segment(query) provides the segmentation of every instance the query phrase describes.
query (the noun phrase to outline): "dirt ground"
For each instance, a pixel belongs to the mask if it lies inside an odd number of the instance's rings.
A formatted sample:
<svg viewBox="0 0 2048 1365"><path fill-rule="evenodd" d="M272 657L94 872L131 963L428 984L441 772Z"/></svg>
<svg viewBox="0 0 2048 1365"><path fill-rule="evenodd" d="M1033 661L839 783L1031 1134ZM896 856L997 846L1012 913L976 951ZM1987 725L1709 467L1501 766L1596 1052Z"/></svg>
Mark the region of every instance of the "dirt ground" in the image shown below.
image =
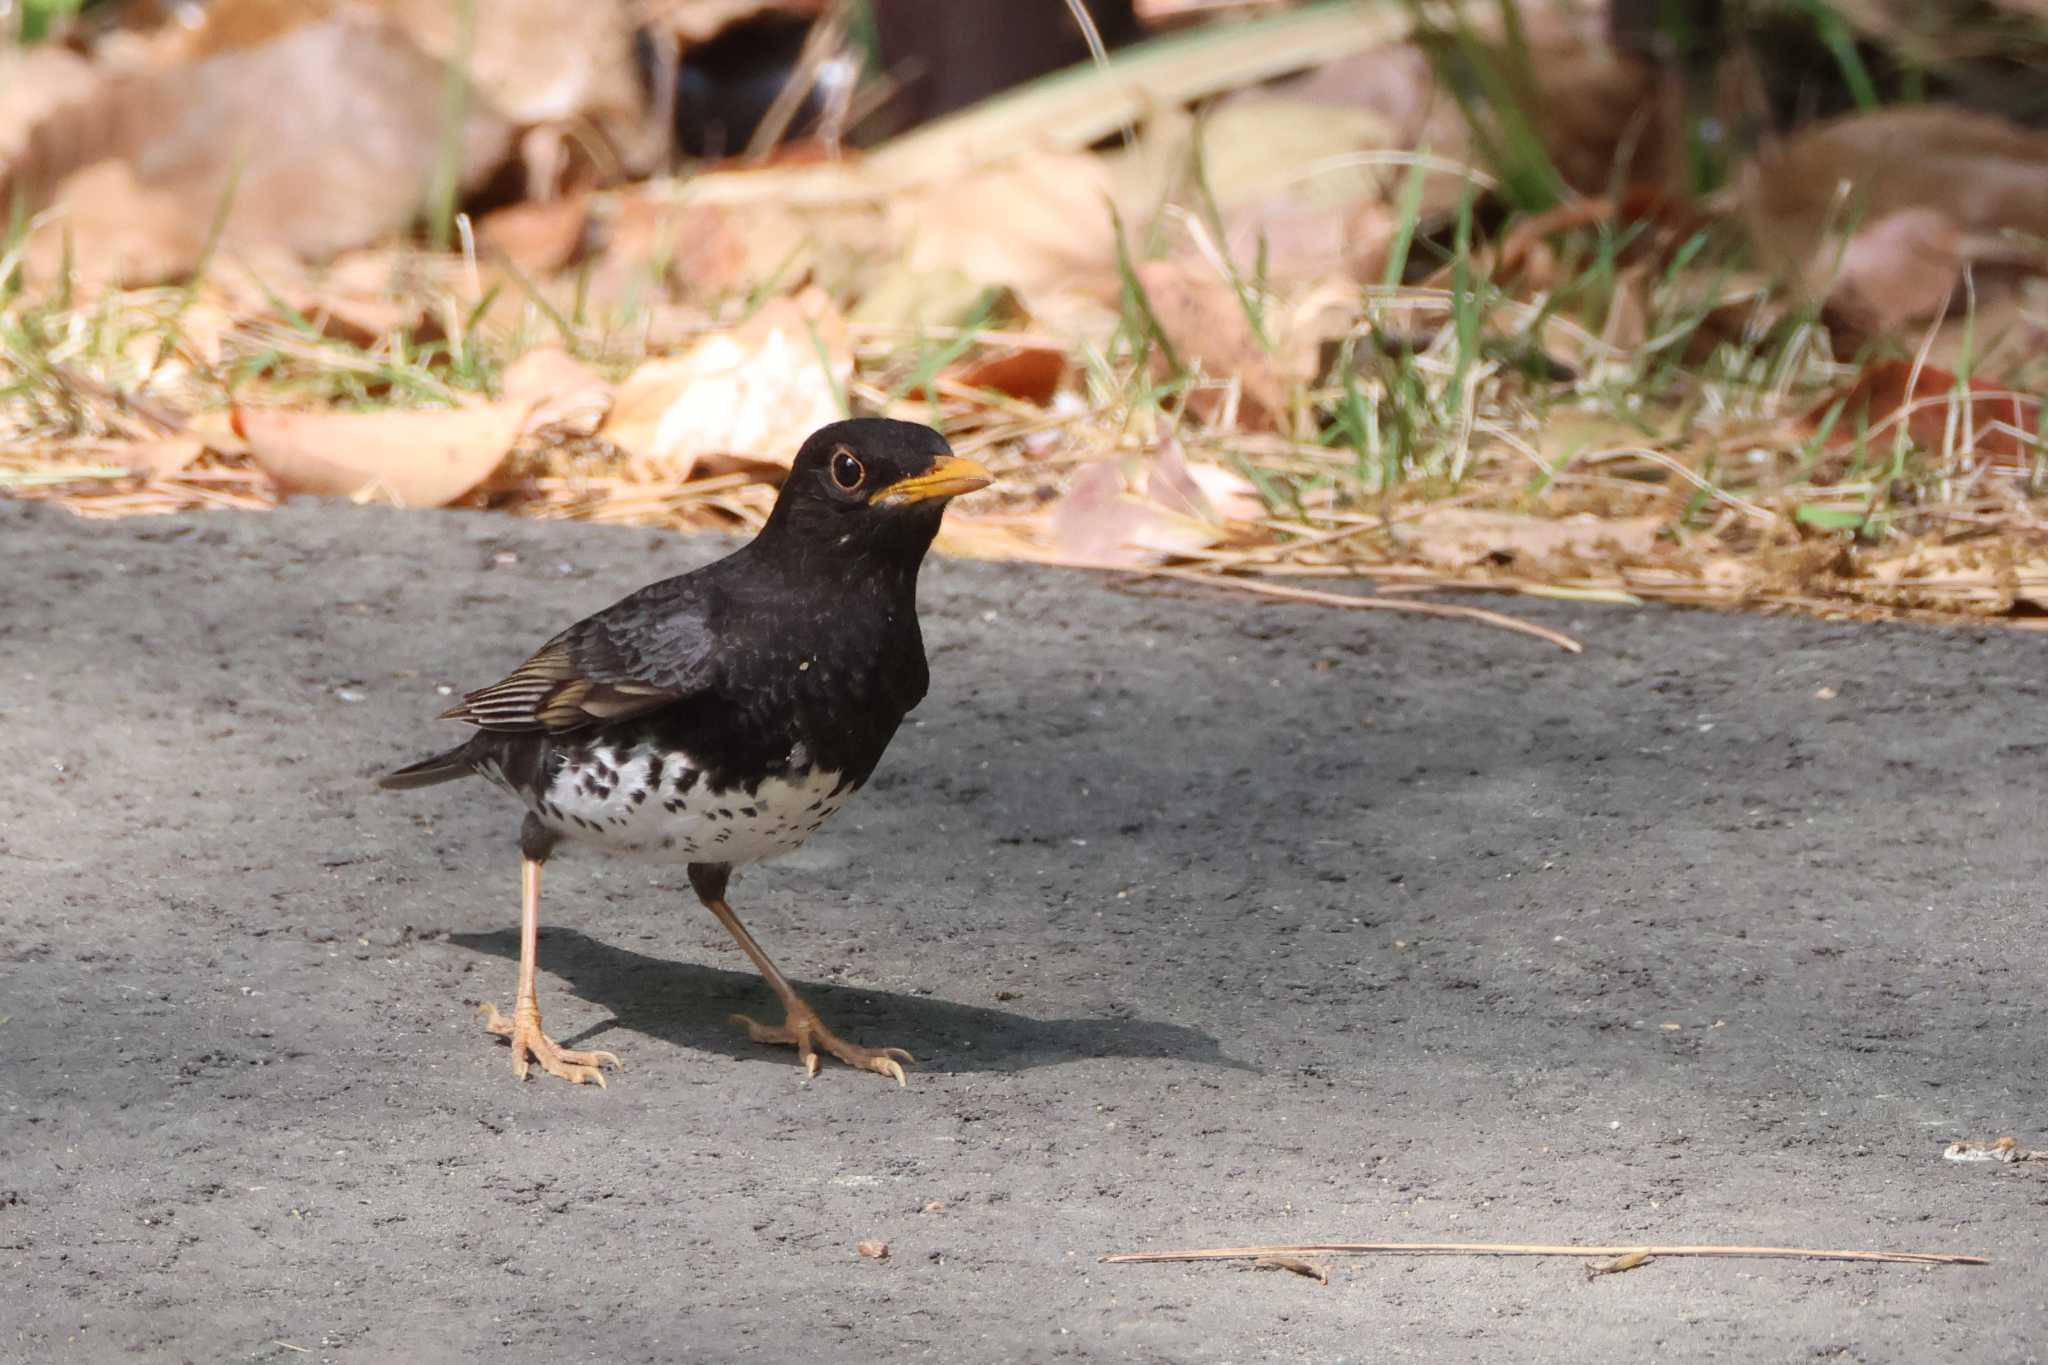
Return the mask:
<svg viewBox="0 0 2048 1365"><path fill-rule="evenodd" d="M1943 1143L2010 1133L2048 1147L2048 736L2042 637L1510 602L1508 608L1582 636L1584 657L1467 624L1283 606L1001 566L937 563L925 575L934 690L868 790L801 853L736 885L737 909L843 1032L918 1054L908 1090L834 1066L806 1085L787 1051L750 1044L724 1018L770 999L676 870L565 852L548 872L541 996L556 1036L624 1057L609 1090L515 1079L476 1002L510 1003L516 952L516 812L481 783L384 795L369 776L447 741L446 691L493 680L569 619L721 548L650 532L335 507L98 525L0 503L0 1360L249 1361L2035 1361L2048 1351L2048 1167L1947 1164ZM1329 1260L1330 1284L1229 1265L1099 1265L1115 1249L1314 1239L1783 1244L1982 1252L1988 1269L1667 1260L1593 1280L1573 1260Z"/></svg>

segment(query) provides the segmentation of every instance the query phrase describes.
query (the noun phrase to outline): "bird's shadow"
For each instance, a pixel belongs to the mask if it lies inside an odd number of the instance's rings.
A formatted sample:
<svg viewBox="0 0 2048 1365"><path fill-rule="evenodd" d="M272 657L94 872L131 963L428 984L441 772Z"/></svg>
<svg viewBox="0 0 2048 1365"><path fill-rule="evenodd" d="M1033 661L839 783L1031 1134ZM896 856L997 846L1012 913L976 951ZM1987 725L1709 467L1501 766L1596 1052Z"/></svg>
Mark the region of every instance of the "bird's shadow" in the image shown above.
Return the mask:
<svg viewBox="0 0 2048 1365"><path fill-rule="evenodd" d="M798 980L797 988L842 1037L872 1046L902 1046L915 1054L922 1069L951 1072L1010 1072L1092 1058L1170 1059L1245 1070L1256 1069L1224 1054L1216 1037L1184 1025L1118 1016L1049 1019L933 998ZM752 1042L728 1016L745 1012L766 1023L780 1022L780 1010L758 975L649 956L609 944L573 929L554 927L542 932L547 972L567 982L577 997L609 1009L614 1017L561 1042L578 1048L614 1028L624 1028L677 1045L742 1058L787 1062L787 1051ZM516 930L448 934L450 944L516 961L520 953Z"/></svg>

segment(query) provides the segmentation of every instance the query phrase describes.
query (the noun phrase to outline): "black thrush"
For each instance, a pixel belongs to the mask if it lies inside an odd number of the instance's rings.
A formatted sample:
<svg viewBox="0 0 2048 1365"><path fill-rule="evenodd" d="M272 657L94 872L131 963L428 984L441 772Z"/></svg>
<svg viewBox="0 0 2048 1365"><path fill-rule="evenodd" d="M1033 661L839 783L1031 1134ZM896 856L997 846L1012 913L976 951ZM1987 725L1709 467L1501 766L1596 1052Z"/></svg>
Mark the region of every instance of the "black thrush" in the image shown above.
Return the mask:
<svg viewBox="0 0 2048 1365"><path fill-rule="evenodd" d="M686 864L692 888L753 962L786 1009L779 1027L736 1016L756 1041L794 1045L808 1074L816 1074L821 1048L850 1065L903 1080L903 1049L858 1047L829 1030L742 925L724 898L732 869L795 850L869 779L902 720L924 697L929 677L916 610L916 577L950 498L987 486L991 475L924 425L862 418L826 426L804 442L765 526L747 546L704 568L648 586L559 633L501 682L474 692L442 716L478 727L464 745L382 776L381 786L403 790L479 774L527 806L522 832L521 972L511 1017L486 1004L486 1028L510 1037L516 1074L526 1077L530 1059L564 1080L602 1082L610 1052L563 1050L543 1032L535 987L540 866L564 840Z"/></svg>

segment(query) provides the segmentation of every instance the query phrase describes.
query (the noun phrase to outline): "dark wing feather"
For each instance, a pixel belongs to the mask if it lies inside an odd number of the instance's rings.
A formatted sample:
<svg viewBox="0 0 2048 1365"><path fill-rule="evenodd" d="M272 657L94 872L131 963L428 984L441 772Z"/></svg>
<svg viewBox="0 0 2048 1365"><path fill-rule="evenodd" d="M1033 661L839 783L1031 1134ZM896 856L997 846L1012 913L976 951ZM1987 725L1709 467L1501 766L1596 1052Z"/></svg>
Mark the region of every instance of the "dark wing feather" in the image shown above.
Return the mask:
<svg viewBox="0 0 2048 1365"><path fill-rule="evenodd" d="M506 732L564 732L641 715L712 686L716 671L716 653L706 592L677 578L645 588L558 634L503 680L469 694L440 718L465 721L486 730Z"/></svg>

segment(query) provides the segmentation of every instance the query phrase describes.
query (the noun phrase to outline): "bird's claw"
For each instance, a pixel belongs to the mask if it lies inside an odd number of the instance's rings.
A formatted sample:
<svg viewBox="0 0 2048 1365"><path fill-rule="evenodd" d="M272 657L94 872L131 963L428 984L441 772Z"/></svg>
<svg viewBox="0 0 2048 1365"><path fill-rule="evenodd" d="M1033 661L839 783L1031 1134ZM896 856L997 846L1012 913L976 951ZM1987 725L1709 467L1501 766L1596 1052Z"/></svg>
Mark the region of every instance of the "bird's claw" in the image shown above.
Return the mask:
<svg viewBox="0 0 2048 1365"><path fill-rule="evenodd" d="M508 1037L512 1048L515 1074L522 1081L528 1078L531 1063L537 1062L543 1071L576 1084L595 1082L603 1089L606 1085L603 1066L620 1069L622 1065L616 1055L602 1050L582 1051L562 1048L543 1032L538 1006L519 1003L511 1017L502 1014L493 1003L487 1002L481 1007L487 1031Z"/></svg>
<svg viewBox="0 0 2048 1365"><path fill-rule="evenodd" d="M851 1067L876 1073L896 1080L900 1087L908 1087L903 1063L914 1064L915 1058L906 1050L898 1047L868 1048L847 1042L832 1032L815 1013L807 1008L789 1010L783 1025L766 1025L744 1014L730 1015L730 1021L744 1026L752 1041L796 1047L807 1078L816 1076L821 1069L820 1047Z"/></svg>

